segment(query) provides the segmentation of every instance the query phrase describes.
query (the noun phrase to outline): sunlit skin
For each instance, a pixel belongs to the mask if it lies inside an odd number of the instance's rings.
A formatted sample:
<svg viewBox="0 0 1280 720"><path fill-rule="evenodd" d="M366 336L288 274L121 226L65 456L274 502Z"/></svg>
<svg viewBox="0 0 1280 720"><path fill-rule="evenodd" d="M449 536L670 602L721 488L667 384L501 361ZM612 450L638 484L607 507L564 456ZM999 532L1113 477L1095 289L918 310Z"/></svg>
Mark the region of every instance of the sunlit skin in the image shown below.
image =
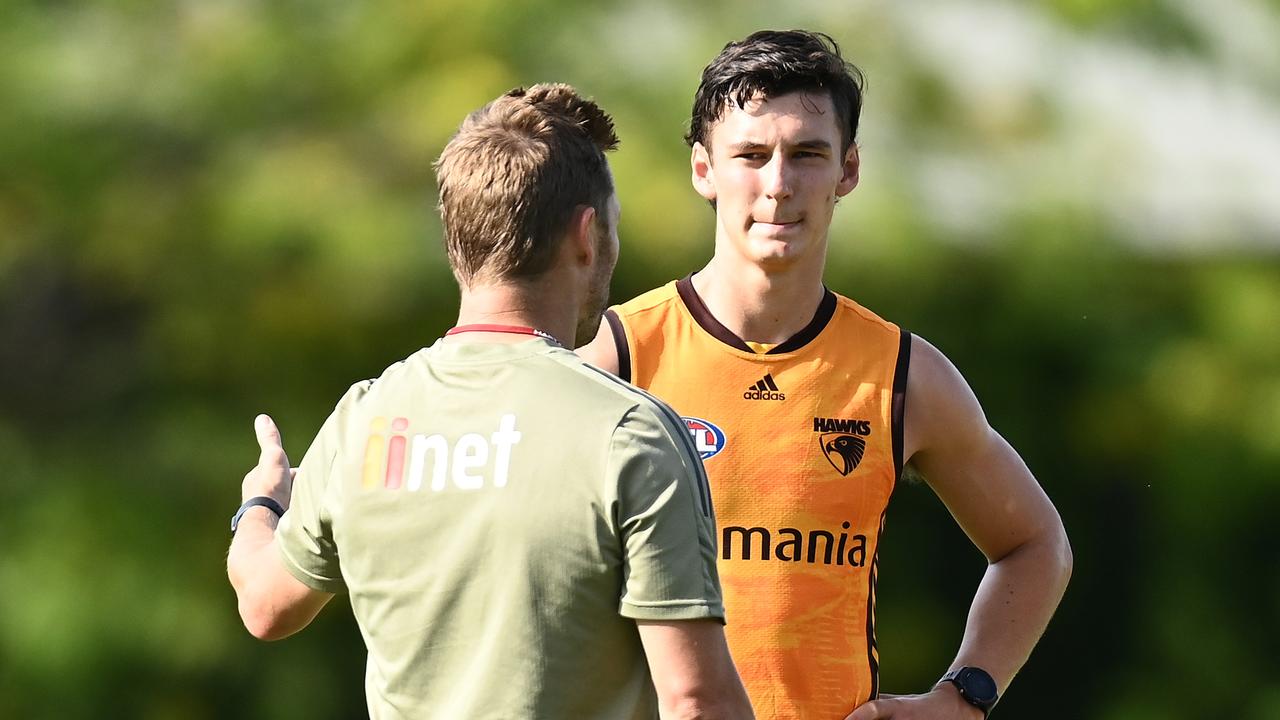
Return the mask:
<svg viewBox="0 0 1280 720"><path fill-rule="evenodd" d="M694 188L717 207L716 257L760 268L767 272L783 272L802 265L820 277L826 254L827 236L836 202L857 187L859 165L857 148L853 144L844 152L832 99L826 94L797 92L770 98L754 98L741 107L731 103L709 136L710 148L699 143L694 145L692 162Z"/></svg>

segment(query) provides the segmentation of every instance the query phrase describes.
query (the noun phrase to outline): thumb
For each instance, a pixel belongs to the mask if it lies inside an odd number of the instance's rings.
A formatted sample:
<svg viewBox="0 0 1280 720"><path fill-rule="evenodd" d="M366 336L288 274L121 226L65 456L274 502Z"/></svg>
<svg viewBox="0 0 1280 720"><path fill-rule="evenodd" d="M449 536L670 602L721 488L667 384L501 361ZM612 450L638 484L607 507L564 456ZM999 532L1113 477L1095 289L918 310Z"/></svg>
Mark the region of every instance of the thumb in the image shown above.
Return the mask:
<svg viewBox="0 0 1280 720"><path fill-rule="evenodd" d="M288 460L282 446L281 436L278 428L270 416L261 413L255 419L254 423L255 431L261 452L259 465L271 465L289 468Z"/></svg>

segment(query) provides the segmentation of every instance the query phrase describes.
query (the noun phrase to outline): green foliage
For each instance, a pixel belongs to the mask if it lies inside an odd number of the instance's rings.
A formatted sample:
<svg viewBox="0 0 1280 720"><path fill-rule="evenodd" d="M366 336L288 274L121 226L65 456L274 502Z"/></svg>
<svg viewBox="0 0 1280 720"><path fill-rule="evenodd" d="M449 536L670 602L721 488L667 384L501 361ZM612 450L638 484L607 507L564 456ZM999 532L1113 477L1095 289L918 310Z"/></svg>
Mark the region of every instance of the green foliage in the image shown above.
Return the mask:
<svg viewBox="0 0 1280 720"><path fill-rule="evenodd" d="M440 248L430 164L465 113L514 85L556 79L578 84L615 114L623 145L612 159L624 208L618 301L696 268L710 255L713 214L688 187L687 148L680 142L699 68L726 42L760 26L813 26L835 35L871 78L863 135L863 185L838 209L827 284L934 342L966 373L994 423L1022 453L1060 509L1075 546L1076 573L1058 617L1000 709L1003 717L1131 719L1225 716L1262 720L1280 714L1280 575L1270 548L1280 497L1280 274L1274 226L1226 223L1214 243L1191 251L1164 245L1116 217L1106 178L1136 162L1129 155L1102 169L1074 153L1098 145L1128 148L1103 116L1082 118L1056 96L1070 76L1025 90L960 84L918 44L922 15L897 5L710 3L704 5L542 2L250 3L11 3L0 9L0 565L0 717L353 717L363 713L362 643L340 602L299 638L261 645L240 628L223 570L227 521L256 452L250 422L260 410L276 415L296 460L342 390L433 339L451 324L458 300ZM903 485L890 512L880 592L883 686L892 693L924 690L948 665L984 562L924 485ZM1217 65L1193 16L1167 3L1070 0L1019 10L1068 37L1171 52L1212 72L1268 77L1258 68ZM974 181L936 184L940 169Z"/></svg>

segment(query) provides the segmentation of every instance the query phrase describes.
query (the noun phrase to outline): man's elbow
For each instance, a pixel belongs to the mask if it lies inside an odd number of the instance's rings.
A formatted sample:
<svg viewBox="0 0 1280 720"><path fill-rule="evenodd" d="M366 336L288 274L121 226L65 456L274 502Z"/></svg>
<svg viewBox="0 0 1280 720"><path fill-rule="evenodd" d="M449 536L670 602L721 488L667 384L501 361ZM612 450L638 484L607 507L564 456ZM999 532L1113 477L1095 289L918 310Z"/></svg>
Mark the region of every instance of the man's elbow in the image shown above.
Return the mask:
<svg viewBox="0 0 1280 720"><path fill-rule="evenodd" d="M719 695L689 694L667 699L663 704L661 715L662 720L739 720L752 717L751 709L726 692Z"/></svg>
<svg viewBox="0 0 1280 720"><path fill-rule="evenodd" d="M736 672L732 672L731 677L727 676L719 681L696 683L667 688L660 698L662 719L697 720L740 720L753 717L752 709Z"/></svg>
<svg viewBox="0 0 1280 720"><path fill-rule="evenodd" d="M276 641L287 637L297 632L297 628L284 614L277 611L265 603L242 596L238 604L239 613L246 630L254 637L263 641Z"/></svg>
<svg viewBox="0 0 1280 720"><path fill-rule="evenodd" d="M1074 560L1071 545L1061 520L1057 518L1057 522L1047 523L1034 542L1029 545L1034 548L1035 565L1041 569L1042 576L1048 587L1055 587L1059 593L1064 593L1073 571Z"/></svg>
<svg viewBox="0 0 1280 720"><path fill-rule="evenodd" d="M1055 540L1057 564L1059 570L1060 586L1064 591L1071 577L1073 570L1074 558L1072 549L1064 527L1059 523Z"/></svg>
<svg viewBox="0 0 1280 720"><path fill-rule="evenodd" d="M259 582L255 582L252 577L242 572L233 564L229 564L228 575L237 597L238 612L247 631L255 638L265 641L273 641L285 638L297 631L287 614L272 600L271 593Z"/></svg>
<svg viewBox="0 0 1280 720"><path fill-rule="evenodd" d="M1055 518L1053 522L1046 522L1033 534L1005 554L991 560L992 563L1015 565L1036 576L1036 581L1041 587L1054 589L1060 594L1064 593L1073 571L1073 552L1064 527L1059 519Z"/></svg>

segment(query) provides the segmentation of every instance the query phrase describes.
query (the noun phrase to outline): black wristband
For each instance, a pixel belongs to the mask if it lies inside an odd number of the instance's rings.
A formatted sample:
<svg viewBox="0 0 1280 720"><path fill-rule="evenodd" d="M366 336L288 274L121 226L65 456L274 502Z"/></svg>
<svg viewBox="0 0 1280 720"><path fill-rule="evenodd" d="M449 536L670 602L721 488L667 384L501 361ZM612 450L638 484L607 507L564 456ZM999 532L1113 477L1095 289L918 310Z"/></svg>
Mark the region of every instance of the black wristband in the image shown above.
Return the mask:
<svg viewBox="0 0 1280 720"><path fill-rule="evenodd" d="M247 510L258 505L266 508L280 517L284 516L285 510L276 500L266 496L255 496L244 502L231 519L231 534L235 533L241 518Z"/></svg>

